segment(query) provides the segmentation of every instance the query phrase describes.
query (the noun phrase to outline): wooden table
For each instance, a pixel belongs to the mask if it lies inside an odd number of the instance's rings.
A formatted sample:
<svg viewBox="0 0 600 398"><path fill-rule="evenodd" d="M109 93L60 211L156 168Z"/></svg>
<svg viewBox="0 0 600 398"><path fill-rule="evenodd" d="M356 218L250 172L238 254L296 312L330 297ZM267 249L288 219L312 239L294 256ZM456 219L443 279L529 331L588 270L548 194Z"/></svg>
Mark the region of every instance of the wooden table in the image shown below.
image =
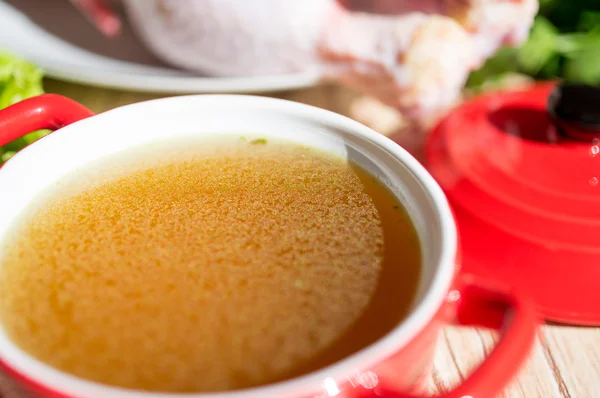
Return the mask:
<svg viewBox="0 0 600 398"><path fill-rule="evenodd" d="M600 329L547 325L542 327L541 340L534 350L528 363L517 378L506 390L502 396L513 398L557 398L561 397L576 398L600 398ZM469 370L481 361L494 345L495 335L489 331L464 328L448 327L440 337L439 346L430 383L431 393L444 390L469 374ZM65 95L82 103L98 113L115 107L131 103L160 97L160 95L130 93L51 81L46 81L46 91ZM321 107L344 114L348 114L350 105L354 97L353 93L337 87L318 87L291 92L277 93L277 97L288 99ZM3 398L23 397L22 393L10 386L0 383L0 388Z"/></svg>

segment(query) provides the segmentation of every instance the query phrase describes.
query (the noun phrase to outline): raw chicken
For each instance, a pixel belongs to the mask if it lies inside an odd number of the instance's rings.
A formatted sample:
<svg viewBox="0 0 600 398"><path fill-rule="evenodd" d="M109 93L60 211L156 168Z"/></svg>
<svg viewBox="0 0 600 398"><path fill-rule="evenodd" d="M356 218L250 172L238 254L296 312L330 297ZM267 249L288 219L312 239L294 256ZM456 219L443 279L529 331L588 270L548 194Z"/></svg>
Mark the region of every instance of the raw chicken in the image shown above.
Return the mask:
<svg viewBox="0 0 600 398"><path fill-rule="evenodd" d="M412 116L420 117L450 106L459 94L469 72L477 67L501 45L518 43L525 38L537 9L537 0L217 0L121 0L136 30L146 45L165 61L177 66L221 76L313 72L349 85L370 94ZM81 4L89 2L99 4L99 0L71 0Z"/></svg>
<svg viewBox="0 0 600 398"><path fill-rule="evenodd" d="M361 11L391 15L418 12L450 16L460 22L467 31L472 34L477 43L479 51L487 57L497 50L500 45L506 44L515 45L520 43L526 38L534 17L538 10L538 0L533 0L338 0L347 8Z"/></svg>

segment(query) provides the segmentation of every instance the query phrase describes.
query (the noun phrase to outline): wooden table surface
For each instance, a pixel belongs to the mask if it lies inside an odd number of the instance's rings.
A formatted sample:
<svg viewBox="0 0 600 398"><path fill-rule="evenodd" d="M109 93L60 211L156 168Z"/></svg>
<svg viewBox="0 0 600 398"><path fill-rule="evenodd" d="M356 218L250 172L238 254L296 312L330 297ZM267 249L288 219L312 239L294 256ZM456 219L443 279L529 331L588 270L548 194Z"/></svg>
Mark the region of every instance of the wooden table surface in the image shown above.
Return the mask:
<svg viewBox="0 0 600 398"><path fill-rule="evenodd" d="M542 329L539 342L532 353L530 359L514 382L507 387L502 397L519 398L557 398L561 397L576 398L600 398L600 329L546 325ZM470 369L477 365L493 347L496 335L488 331L465 328L447 327L440 337L433 374L430 380L431 393L445 390L469 374ZM65 95L84 104L94 111L99 112L130 103L161 97L162 95L143 94L96 88L59 82L50 80L46 82L46 91ZM349 108L355 96L346 90L340 88L327 86L280 93L274 96L322 107L339 113L349 115ZM25 395L14 387L0 382L0 396L4 398L20 398Z"/></svg>

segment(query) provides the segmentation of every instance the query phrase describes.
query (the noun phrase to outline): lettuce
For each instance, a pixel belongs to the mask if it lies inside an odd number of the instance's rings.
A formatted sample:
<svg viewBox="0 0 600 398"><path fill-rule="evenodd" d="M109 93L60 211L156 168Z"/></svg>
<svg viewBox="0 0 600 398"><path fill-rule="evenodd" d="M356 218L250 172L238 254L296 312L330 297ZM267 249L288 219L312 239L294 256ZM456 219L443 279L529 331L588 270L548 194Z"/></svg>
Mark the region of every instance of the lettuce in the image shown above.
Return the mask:
<svg viewBox="0 0 600 398"><path fill-rule="evenodd" d="M43 71L27 61L6 52L0 52L0 109L4 108L24 99L32 97L43 93ZM19 150L48 133L45 129L31 133L24 137L18 139L0 148L0 163L4 162Z"/></svg>

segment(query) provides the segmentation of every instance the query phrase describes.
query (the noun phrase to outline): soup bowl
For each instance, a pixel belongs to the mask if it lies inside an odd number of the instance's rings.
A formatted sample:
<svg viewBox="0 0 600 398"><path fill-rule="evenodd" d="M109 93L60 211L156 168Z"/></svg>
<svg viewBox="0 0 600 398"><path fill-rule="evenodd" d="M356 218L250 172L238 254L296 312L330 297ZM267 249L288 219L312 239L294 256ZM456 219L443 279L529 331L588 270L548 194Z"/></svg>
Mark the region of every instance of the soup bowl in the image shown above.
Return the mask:
<svg viewBox="0 0 600 398"><path fill-rule="evenodd" d="M56 130L13 156L0 170L0 239L4 238L18 214L45 188L67 174L99 158L142 144L179 137L239 134L281 139L324 150L360 165L386 185L406 208L417 230L423 255L420 281L410 314L390 332L375 343L332 365L304 376L260 387L220 393L170 394L121 389L77 378L46 365L24 352L10 340L0 326L0 364L9 376L39 396L69 398L125 398L226 397L241 398L378 397L423 397L440 328L448 324L484 327L499 331L500 337L496 347L477 369L453 390L439 395L446 398L471 397L490 398L500 392L518 370L535 341L538 319L530 301L510 288L460 273L457 256L457 234L452 214L442 190L419 162L391 140L348 118L322 109L287 101L261 97L229 95L207 95L167 98L129 105L96 115L78 103L61 96L47 94L22 101L0 112L0 146L39 128Z"/></svg>

